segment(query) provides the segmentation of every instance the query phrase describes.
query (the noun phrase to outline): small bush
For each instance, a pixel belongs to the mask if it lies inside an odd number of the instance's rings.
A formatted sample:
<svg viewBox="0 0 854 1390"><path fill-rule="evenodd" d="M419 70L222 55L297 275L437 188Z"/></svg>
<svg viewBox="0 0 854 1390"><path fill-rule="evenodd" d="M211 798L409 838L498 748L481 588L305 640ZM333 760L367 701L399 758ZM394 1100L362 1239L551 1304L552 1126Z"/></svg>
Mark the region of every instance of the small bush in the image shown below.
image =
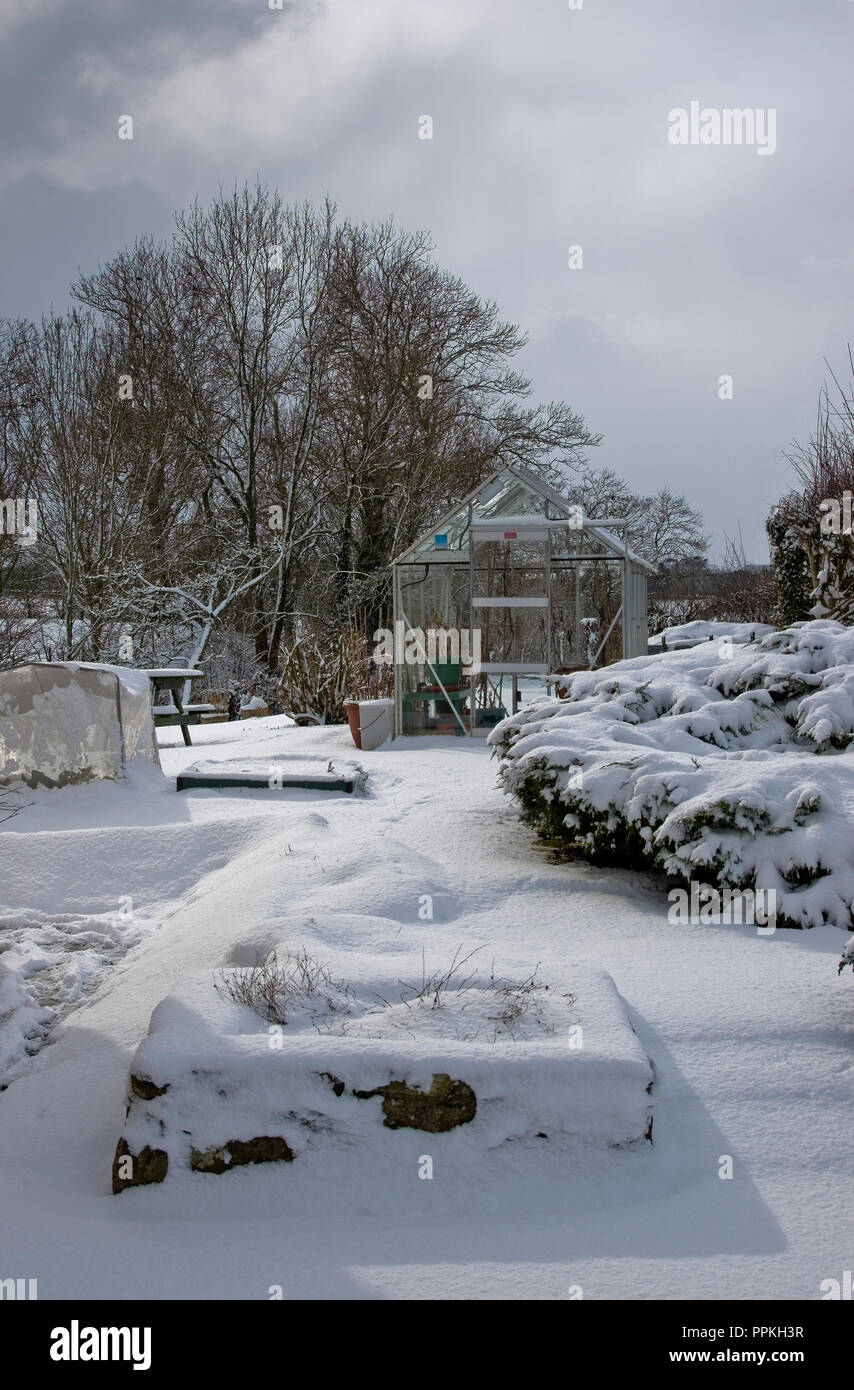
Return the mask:
<svg viewBox="0 0 854 1390"><path fill-rule="evenodd" d="M347 1012L354 993L350 988L335 981L326 965L310 956L303 947L294 952L286 951L282 958L275 949L265 958L259 958L254 966L236 970L227 976L221 972L220 984L214 984L219 992L223 992L235 1003L251 1009L267 1022L283 1025L287 1023L289 1013L320 1005L320 1011L330 1016L340 1012Z"/></svg>
<svg viewBox="0 0 854 1390"><path fill-rule="evenodd" d="M378 665L373 661L371 645L363 634L354 628L345 628L330 637L307 636L299 639L285 656L279 696L283 708L290 714L312 713L322 724L346 722L345 700L390 697L393 693L393 666Z"/></svg>

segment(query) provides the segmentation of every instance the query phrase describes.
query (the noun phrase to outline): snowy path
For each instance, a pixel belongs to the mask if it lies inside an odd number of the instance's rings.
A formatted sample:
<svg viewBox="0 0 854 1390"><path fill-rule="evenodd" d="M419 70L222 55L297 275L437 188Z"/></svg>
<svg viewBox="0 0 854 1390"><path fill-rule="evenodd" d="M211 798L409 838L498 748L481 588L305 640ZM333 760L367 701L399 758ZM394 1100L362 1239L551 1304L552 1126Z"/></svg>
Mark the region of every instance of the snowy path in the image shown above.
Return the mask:
<svg viewBox="0 0 854 1390"><path fill-rule="evenodd" d="M0 1097L0 1277L38 1277L40 1297L266 1298L269 1285L281 1285L287 1298L565 1298L570 1285L581 1285L585 1298L818 1298L820 1282L851 1267L854 1236L845 1198L854 1130L850 1102L854 1063L854 991L834 972L844 934L833 928L759 938L751 928L670 926L662 893L638 876L549 863L500 794L486 748L449 739L402 744L361 758L371 772L371 798L244 792L131 795L129 788L92 787L38 795L4 839L4 904L48 915L107 912L126 894L152 931L113 967L94 997L70 1014L58 1037ZM500 1185L462 1184L444 1175L384 1194L357 1168L300 1178L276 1168L240 1170L220 1179L181 1174L161 1188L109 1194L110 1163L121 1121L128 1062L154 1007L185 969L221 965L236 940L297 927L322 957L323 947L400 952L402 975L426 958L444 962L461 943L507 974L541 965L543 979L588 961L611 971L657 1069L655 1145L627 1152L580 1152L570 1164L510 1155ZM281 731L269 720L206 729L194 750L166 746L163 766L171 774L200 756L301 752L353 756L345 730ZM433 897L433 921L418 920L424 894ZM734 1159L734 1179L717 1176L723 1154Z"/></svg>

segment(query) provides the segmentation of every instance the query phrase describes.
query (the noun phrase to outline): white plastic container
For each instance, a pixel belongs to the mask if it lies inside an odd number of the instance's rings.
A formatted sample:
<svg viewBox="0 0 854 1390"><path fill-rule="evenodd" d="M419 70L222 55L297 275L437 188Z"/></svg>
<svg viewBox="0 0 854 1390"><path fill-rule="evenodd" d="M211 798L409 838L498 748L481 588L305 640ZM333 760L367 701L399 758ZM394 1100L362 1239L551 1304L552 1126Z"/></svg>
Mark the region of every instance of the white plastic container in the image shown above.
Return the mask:
<svg viewBox="0 0 854 1390"><path fill-rule="evenodd" d="M356 746L363 750L370 751L378 748L392 736L394 720L394 700L389 697L380 699L345 702L349 713L350 707L356 706L358 710L358 721L350 720L350 727Z"/></svg>

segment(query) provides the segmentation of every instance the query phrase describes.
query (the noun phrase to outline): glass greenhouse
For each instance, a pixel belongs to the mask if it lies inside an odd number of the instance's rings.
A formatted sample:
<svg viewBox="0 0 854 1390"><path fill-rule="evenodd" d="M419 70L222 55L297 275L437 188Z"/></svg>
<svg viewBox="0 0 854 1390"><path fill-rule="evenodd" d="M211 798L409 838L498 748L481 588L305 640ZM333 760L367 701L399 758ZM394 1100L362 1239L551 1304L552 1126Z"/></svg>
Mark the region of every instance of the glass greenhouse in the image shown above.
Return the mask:
<svg viewBox="0 0 854 1390"><path fill-rule="evenodd" d="M500 469L453 508L441 521L393 562L395 697L395 727L397 734L449 734L481 736L537 693L551 692L561 675L647 652L647 576L655 568L625 545L623 519L591 519L531 471L518 465Z"/></svg>

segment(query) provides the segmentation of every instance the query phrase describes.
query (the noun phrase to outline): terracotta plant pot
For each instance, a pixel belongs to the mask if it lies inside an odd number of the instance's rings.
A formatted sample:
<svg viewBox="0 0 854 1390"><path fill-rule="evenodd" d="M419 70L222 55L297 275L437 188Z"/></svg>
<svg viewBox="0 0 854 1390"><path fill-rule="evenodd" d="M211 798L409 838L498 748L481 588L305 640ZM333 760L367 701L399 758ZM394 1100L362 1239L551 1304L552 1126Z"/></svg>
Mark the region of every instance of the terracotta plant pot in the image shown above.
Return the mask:
<svg viewBox="0 0 854 1390"><path fill-rule="evenodd" d="M348 700L345 703L349 729L355 745L359 749L361 749L361 731L359 705L358 701Z"/></svg>

